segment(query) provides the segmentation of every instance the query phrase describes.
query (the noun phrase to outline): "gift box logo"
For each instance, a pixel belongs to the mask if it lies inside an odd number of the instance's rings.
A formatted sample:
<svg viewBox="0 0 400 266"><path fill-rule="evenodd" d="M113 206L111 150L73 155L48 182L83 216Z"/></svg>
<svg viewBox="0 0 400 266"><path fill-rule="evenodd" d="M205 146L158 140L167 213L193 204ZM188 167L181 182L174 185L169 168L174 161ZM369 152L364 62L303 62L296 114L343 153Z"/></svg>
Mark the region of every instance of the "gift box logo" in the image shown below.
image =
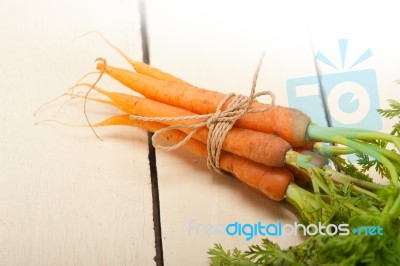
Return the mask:
<svg viewBox="0 0 400 266"><path fill-rule="evenodd" d="M345 64L347 45L348 41L345 39L340 39L339 44L342 66L342 72L321 52L317 52L316 56L316 60L325 64L338 71L337 73L328 74L290 79L286 83L289 106L295 108L299 109L308 114L314 122L322 126L330 125L337 127L354 127L378 130L382 128L382 123L380 115L376 111L379 107L379 99L376 75L376 71L372 69L358 70L352 71L351 69L373 55L369 48L349 67L345 69Z"/></svg>

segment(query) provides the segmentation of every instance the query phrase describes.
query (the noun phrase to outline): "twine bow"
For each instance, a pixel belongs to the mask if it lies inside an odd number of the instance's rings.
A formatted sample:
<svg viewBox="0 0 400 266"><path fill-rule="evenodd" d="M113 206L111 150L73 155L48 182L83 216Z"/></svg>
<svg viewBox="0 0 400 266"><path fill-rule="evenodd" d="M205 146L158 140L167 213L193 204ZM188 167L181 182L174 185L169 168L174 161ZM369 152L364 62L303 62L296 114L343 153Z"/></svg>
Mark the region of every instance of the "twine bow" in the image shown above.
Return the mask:
<svg viewBox="0 0 400 266"><path fill-rule="evenodd" d="M222 173L219 163L219 159L224 141L226 136L237 120L247 113L263 112L272 108L275 104L275 95L270 91L255 92L256 85L264 54L264 52L261 56L254 75L250 94L249 96L239 95L232 93L228 94L221 100L214 113L199 115L175 117L147 117L134 115L130 115L130 119L135 120L158 122L165 122L191 120L199 120L201 121L190 125L175 125L166 127L156 131L152 137L153 144L154 148L171 151L185 145L194 135L201 128L205 126L209 129L207 143L207 150L208 154L207 159L207 164L209 169ZM171 146L164 146L157 143L157 137L162 133L177 129L190 130L185 138L179 142ZM252 102L257 98L264 95L269 95L271 98L271 103L266 107L262 108L250 109ZM222 110L223 105L232 97L234 97L225 110Z"/></svg>

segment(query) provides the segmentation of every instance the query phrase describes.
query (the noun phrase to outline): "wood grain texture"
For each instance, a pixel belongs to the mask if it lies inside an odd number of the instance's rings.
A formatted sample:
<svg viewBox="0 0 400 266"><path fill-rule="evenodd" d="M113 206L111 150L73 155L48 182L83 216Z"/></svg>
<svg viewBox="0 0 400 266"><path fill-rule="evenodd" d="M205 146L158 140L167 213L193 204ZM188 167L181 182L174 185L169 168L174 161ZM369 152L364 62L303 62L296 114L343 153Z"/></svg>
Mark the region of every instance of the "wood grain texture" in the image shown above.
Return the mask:
<svg viewBox="0 0 400 266"><path fill-rule="evenodd" d="M39 1L4 1L0 3L1 50L0 79L0 122L0 265L154 265L154 240L148 159L147 136L146 132L126 128L102 129L97 131L105 140L100 142L88 128L70 128L53 124L49 126L34 126L35 122L50 118L57 112L56 119L73 124L86 124L83 114L83 101L71 101L59 111L64 99L55 103L34 118L33 113L39 106L63 92L84 74L95 69L94 58L102 56L119 64L123 62L99 37L92 35L76 38L90 30L98 30L115 42L126 51L139 57L141 53L137 1ZM110 108L89 103L88 108L91 120L95 121L117 111ZM119 86L105 79L101 85L111 89Z"/></svg>
<svg viewBox="0 0 400 266"><path fill-rule="evenodd" d="M33 113L37 107L63 92L85 73L94 70L94 58L105 57L113 66L130 67L96 35L77 38L89 30L98 30L128 54L137 59L142 59L137 1L49 1L5 0L0 3L0 265L154 265L154 239L146 132L125 128L96 129L104 141L99 141L88 128L70 128L57 125L35 126L35 122L52 117L71 124L86 124L82 111L82 101L72 101L59 111L64 101L58 101L34 118ZM151 64L199 86L225 92L248 93L255 67L263 49L267 52L258 83L258 89L271 89L277 94L278 104L287 105L286 79L316 75L309 39L318 47L336 46L338 38L350 38L356 47L371 48L375 56L363 67L376 69L381 106L385 107L387 98L400 98L400 88L392 81L398 79L399 39L394 32L400 25L397 8L368 6L360 13L356 6L344 8L316 5L310 0L302 6L259 1L181 1L177 0L150 1L147 7ZM216 227L237 221L241 223L275 223L279 221L291 223L297 220L296 213L288 204L274 202L232 178L209 172L203 159L180 150L173 152L157 151L157 158L164 258L165 265L208 265L207 250L217 241L227 248L237 247L245 248L250 244L259 243L259 235L252 241L216 233ZM118 111L112 108L89 103L90 120L95 121ZM273 237L272 240L285 247L301 242L300 238ZM109 89L127 90L106 77L99 86ZM392 126L384 121L384 130ZM324 74L329 68L322 68Z"/></svg>
<svg viewBox="0 0 400 266"><path fill-rule="evenodd" d="M162 4L151 1L148 7L149 27L152 65L174 74L195 85L227 93L231 92L249 94L254 71L263 50L267 48L265 61L259 77L258 90L273 89L277 95L278 103L285 104L286 95L284 89L276 89L284 86L287 73L296 70L295 66L274 65L282 50L275 49L281 44L283 49L289 46L287 39L306 34L301 24L297 25L295 30L301 30L292 36L282 36L272 30L278 22L261 16L251 17L254 8L244 9L239 6L231 8L209 2L188 3L180 1L167 1ZM260 235L247 242L243 236L231 237L224 233L215 233L219 225L225 226L236 221L240 223L261 223L293 222L297 219L293 210L289 205L272 201L231 177L219 175L208 170L204 159L189 155L183 150L171 152L157 151L157 157L160 194L165 265L204 265L208 264L207 251L216 243L220 243L227 248L240 247L244 249L249 245L261 242ZM289 56L300 51L305 52L299 61L312 56L306 40L300 40L297 44L297 51L290 51ZM285 247L302 241L297 237L275 237L270 238ZM307 61L302 71L314 69L311 61ZM294 62L286 56L284 60ZM269 23L269 27L259 27Z"/></svg>

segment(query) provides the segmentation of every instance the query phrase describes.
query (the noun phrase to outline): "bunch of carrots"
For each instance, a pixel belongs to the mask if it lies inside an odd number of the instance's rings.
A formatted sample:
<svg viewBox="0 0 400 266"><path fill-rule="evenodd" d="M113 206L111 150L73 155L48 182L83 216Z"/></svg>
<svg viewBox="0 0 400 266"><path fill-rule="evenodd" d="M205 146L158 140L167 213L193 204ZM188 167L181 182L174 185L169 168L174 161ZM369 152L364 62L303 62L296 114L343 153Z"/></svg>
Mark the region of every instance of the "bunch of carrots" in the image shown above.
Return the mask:
<svg viewBox="0 0 400 266"><path fill-rule="evenodd" d="M400 168L400 148L399 127L389 134L361 129L343 128L324 128L312 123L311 119L301 111L281 106L274 105L266 111L244 114L234 125L225 138L219 160L219 167L225 172L236 177L244 183L276 201L286 200L297 208L305 223L328 223L349 222L350 218L359 215L366 215L366 208L375 210L389 219L391 224L400 217L400 197L398 185ZM107 100L86 96L85 100L92 100L115 106L125 114L113 116L101 122L90 125L94 127L121 125L139 127L153 133L170 126L184 126L161 132L164 137L174 142L185 140L191 131L190 126L203 121L195 120L167 120L162 122L146 121L131 117L183 117L213 113L225 96L221 93L196 87L176 77L148 65L131 59L115 46L109 43L115 49L125 58L135 71L109 66L104 59L98 61L97 68L101 73L109 76L144 97L139 97L129 94L108 91L90 83L78 83L71 90L77 87L87 87L89 91L94 90L107 98ZM190 152L204 157L208 157L207 144L209 129L204 126L197 130L184 146ZM217 246L209 252L214 265L234 265L234 261L256 262L261 257L247 257L240 253L236 257ZM389 185L380 185L367 176L367 170L374 165L389 181ZM356 154L363 159L365 167L360 170L340 156L349 154ZM265 108L269 106L254 100L249 109ZM310 259L304 253L289 251L305 260ZM228 99L221 109L226 109L232 99ZM69 95L76 96L72 90ZM269 260L274 256L268 255Z"/></svg>

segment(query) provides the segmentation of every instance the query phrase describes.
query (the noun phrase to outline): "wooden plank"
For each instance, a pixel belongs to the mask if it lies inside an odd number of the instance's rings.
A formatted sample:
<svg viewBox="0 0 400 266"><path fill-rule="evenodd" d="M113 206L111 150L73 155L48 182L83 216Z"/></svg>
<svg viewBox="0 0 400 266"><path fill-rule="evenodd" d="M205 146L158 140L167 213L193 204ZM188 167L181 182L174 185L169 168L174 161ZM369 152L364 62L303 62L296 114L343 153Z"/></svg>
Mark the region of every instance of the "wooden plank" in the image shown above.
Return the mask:
<svg viewBox="0 0 400 266"><path fill-rule="evenodd" d="M2 26L0 78L1 82L0 145L0 265L154 265L154 236L152 218L151 193L148 162L147 133L126 128L100 129L96 131L105 140L100 142L88 128L71 128L52 124L48 126L35 126L35 122L51 118L56 114L55 119L68 123L87 125L82 112L83 102L78 100L68 102L66 106L59 110L66 98L54 103L34 117L33 113L42 104L62 93L85 73L95 69L94 58L101 56L120 66L123 61L96 35L76 38L90 30L98 30L126 51L141 58L140 27L136 1L74 1L60 2L40 0L36 1L2 1L0 5L0 22ZM116 112L113 108L88 103L90 121L96 121ZM104 79L100 86L111 89L119 87L116 83ZM95 75L86 80L95 80Z"/></svg>
<svg viewBox="0 0 400 266"><path fill-rule="evenodd" d="M150 41L152 64L201 87L208 88L223 92L233 92L248 95L253 75L261 52L266 49L266 56L258 82L258 90L273 89L279 104L286 104L286 97L284 88L287 76L297 71L296 63L311 58L311 51L307 40L299 38L305 34L303 25L299 24L287 35L282 33L288 26L280 32L274 30L280 22L258 12L252 20L254 9L242 10L241 6L227 11L223 5L206 4L184 4L178 1L169 1L163 4L158 3L149 6ZM227 225L236 221L240 223L261 223L293 222L297 219L292 208L285 203L274 202L244 185L238 180L210 172L207 168L204 159L188 155L185 151L169 152L157 151L158 173L160 186L164 257L165 265L204 265L208 263L206 251L216 243L222 243L225 248L239 247L246 248L249 244L259 243L261 237L257 236L251 241L246 241L243 236L231 237L225 234L219 234L215 232L219 224ZM273 237L272 240L285 247L300 241L299 237ZM313 61L307 60L300 72L313 71ZM296 40L296 49L292 49L292 40ZM207 228L211 228L212 232L208 233ZM298 53L304 53L299 58Z"/></svg>
<svg viewBox="0 0 400 266"><path fill-rule="evenodd" d="M325 46L317 46L327 35L336 44L345 25L341 23L336 27L340 15L338 13L325 20L323 14L330 13L331 6L314 7L309 0L309 7L295 5L291 7L284 4L261 1L201 1L201 2L171 0L167 1L149 1L148 14L150 30L151 64L198 86L224 92L248 94L256 64L262 51L267 51L258 82L258 90L270 89L277 95L277 104L288 105L288 96L285 83L289 79L316 75L311 42L315 42L315 50ZM164 260L166 265L206 265L208 261L206 252L216 242L222 243L225 248L239 247L244 249L251 244L260 243L261 236L257 236L251 241L246 241L244 237L233 237L215 232L218 224L226 225L234 222L254 224L260 221L264 223L292 223L297 220L296 213L288 204L272 202L234 179L213 173L206 168L204 159L189 155L183 150L173 152L157 151L158 174L160 187ZM385 52L388 56L380 58L391 62L390 66L384 66L382 62L374 67L383 68L393 74L387 75L380 70L378 79L381 85L392 82L390 87L395 88L393 70L397 68L394 62L400 57L397 51L395 57L389 59L389 54L396 52L397 41L391 44L390 53L379 47L379 53ZM286 248L302 241L298 236L290 237L271 237L271 240ZM371 34L368 27L361 25L367 20L355 12L345 11L346 16L354 16L363 34ZM379 94L384 98L388 97L388 90L383 86L379 86ZM382 28L391 24L381 23L372 34L388 36L379 33ZM331 35L327 29L338 29ZM398 89L394 97L399 98Z"/></svg>

